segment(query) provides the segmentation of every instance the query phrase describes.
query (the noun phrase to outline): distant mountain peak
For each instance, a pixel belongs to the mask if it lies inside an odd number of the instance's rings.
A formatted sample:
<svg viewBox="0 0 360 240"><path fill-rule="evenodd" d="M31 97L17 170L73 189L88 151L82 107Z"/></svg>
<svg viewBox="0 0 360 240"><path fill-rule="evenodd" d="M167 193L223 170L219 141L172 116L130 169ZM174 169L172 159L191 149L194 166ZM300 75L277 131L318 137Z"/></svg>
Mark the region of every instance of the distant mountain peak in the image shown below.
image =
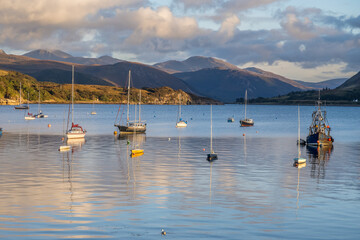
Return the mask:
<svg viewBox="0 0 360 240"><path fill-rule="evenodd" d="M232 69L239 69L238 67L223 60L217 58L200 56L192 56L183 61L172 60L156 64L153 66L169 73L184 72L190 72L197 71L201 69L212 68L221 67L219 68Z"/></svg>
<svg viewBox="0 0 360 240"><path fill-rule="evenodd" d="M60 60L73 57L73 56L60 50L52 49L38 49L27 53L22 56L25 56L43 60Z"/></svg>

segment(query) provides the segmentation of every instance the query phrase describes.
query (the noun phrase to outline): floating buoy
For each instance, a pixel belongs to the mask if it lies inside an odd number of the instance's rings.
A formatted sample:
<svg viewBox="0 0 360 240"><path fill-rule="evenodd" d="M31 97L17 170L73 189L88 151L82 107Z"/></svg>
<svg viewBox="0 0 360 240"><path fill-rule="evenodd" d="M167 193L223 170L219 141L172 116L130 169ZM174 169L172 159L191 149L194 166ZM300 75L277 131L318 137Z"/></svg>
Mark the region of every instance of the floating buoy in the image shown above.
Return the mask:
<svg viewBox="0 0 360 240"><path fill-rule="evenodd" d="M205 151L205 148L203 148L203 151Z"/></svg>
<svg viewBox="0 0 360 240"><path fill-rule="evenodd" d="M168 141L172 140L170 139L172 138L168 138Z"/></svg>
<svg viewBox="0 0 360 240"><path fill-rule="evenodd" d="M245 136L245 133L243 133L243 136Z"/></svg>
<svg viewBox="0 0 360 240"><path fill-rule="evenodd" d="M130 145L130 141L128 139L127 144L128 145Z"/></svg>
<svg viewBox="0 0 360 240"><path fill-rule="evenodd" d="M51 124L48 124L48 128L52 127L51 126Z"/></svg>
<svg viewBox="0 0 360 240"><path fill-rule="evenodd" d="M62 137L61 140L64 141L64 137Z"/></svg>
<svg viewBox="0 0 360 240"><path fill-rule="evenodd" d="M166 232L163 228L161 231L161 235L166 235Z"/></svg>
<svg viewBox="0 0 360 240"><path fill-rule="evenodd" d="M255 132L258 133L258 131Z"/></svg>
<svg viewBox="0 0 360 240"><path fill-rule="evenodd" d="M114 131L114 135L117 135L117 131Z"/></svg>

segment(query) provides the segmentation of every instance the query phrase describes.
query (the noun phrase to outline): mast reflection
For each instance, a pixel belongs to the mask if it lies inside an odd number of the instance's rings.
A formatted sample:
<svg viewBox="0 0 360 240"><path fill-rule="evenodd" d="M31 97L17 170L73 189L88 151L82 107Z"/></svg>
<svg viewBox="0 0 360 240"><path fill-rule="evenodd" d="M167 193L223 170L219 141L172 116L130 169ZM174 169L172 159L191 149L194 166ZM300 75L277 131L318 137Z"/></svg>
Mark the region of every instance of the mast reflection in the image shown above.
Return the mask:
<svg viewBox="0 0 360 240"><path fill-rule="evenodd" d="M315 147L307 146L307 153L309 161L311 165L311 172L310 176L313 178L324 179L325 177L325 167L327 163L330 159L331 154L334 148L332 145L331 146L321 147Z"/></svg>

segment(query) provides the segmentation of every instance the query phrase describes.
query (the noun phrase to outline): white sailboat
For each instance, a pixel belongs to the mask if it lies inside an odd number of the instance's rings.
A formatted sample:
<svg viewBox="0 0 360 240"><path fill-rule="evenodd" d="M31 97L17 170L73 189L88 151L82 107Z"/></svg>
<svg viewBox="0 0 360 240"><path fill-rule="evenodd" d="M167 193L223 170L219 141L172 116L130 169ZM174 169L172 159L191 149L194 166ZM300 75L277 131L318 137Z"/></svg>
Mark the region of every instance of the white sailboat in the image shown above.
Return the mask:
<svg viewBox="0 0 360 240"><path fill-rule="evenodd" d="M178 120L176 124L177 129L178 128L187 127L187 121L184 121L181 117L181 93L179 96L179 103L178 116Z"/></svg>
<svg viewBox="0 0 360 240"><path fill-rule="evenodd" d="M94 101L92 105L92 110L91 115L96 115L97 114L95 110L94 109Z"/></svg>
<svg viewBox="0 0 360 240"><path fill-rule="evenodd" d="M26 105L22 105L21 98L21 91L22 93L21 88L21 81L20 84L20 88L19 92L20 94L19 101L19 105L14 107L14 109L20 110L24 110L29 109L29 108L28 104L26 107Z"/></svg>
<svg viewBox="0 0 360 240"><path fill-rule="evenodd" d="M122 123L116 124L113 125L116 127L118 127L120 134L131 133L145 133L146 129L146 125L145 121L141 121L141 106L139 103L139 118L137 121L136 117L134 121L130 121L129 113L130 95L130 88L131 74L131 70L129 70L128 80L128 84L127 89L128 87L127 100L127 115L126 124L120 124Z"/></svg>
<svg viewBox="0 0 360 240"><path fill-rule="evenodd" d="M207 160L210 161L217 160L218 158L217 154L214 152L212 144L212 106L211 104L210 115L211 122L210 131L211 129L210 133L211 131L210 142L210 152L211 153L207 154Z"/></svg>
<svg viewBox="0 0 360 240"><path fill-rule="evenodd" d="M300 110L298 105L298 142L297 140L298 148L298 157L294 158L294 163L297 164L305 163L306 162L306 158L302 158L301 156L300 143Z"/></svg>
<svg viewBox="0 0 360 240"><path fill-rule="evenodd" d="M39 93L38 108L38 114L34 115L36 118L46 118L49 116L44 114L43 114L40 107L40 100L41 102L40 95L40 86L39 89Z"/></svg>
<svg viewBox="0 0 360 240"><path fill-rule="evenodd" d="M249 118L246 117L246 113L247 101L247 89L245 92L245 118L240 120L241 127L249 127L254 125L254 123L253 119Z"/></svg>
<svg viewBox="0 0 360 240"><path fill-rule="evenodd" d="M71 109L72 121L71 127L66 133L67 139L80 139L85 137L86 132L79 124L75 124L74 121L74 99L73 101L74 95L74 65L72 65L72 111Z"/></svg>

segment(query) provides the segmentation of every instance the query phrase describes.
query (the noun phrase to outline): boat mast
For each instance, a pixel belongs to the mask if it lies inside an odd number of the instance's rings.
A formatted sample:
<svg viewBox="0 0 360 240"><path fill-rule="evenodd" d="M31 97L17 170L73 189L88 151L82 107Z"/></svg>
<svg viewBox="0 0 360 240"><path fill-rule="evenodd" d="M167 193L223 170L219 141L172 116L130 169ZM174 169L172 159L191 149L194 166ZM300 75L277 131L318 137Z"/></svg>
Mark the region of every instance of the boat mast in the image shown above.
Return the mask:
<svg viewBox="0 0 360 240"><path fill-rule="evenodd" d="M74 103L73 99L74 91L74 65L72 65L72 109L71 114L72 112L71 116L72 114L72 125L74 122Z"/></svg>
<svg viewBox="0 0 360 240"><path fill-rule="evenodd" d="M20 96L19 105L21 105L21 81L20 84Z"/></svg>
<svg viewBox="0 0 360 240"><path fill-rule="evenodd" d="M128 92L127 107L127 127L129 124L129 109L130 93L130 82L131 70L129 70L128 81Z"/></svg>
<svg viewBox="0 0 360 240"><path fill-rule="evenodd" d="M40 113L40 85L39 87L39 98L38 109L38 113Z"/></svg>
<svg viewBox="0 0 360 240"><path fill-rule="evenodd" d="M211 107L210 111L211 121L211 130L210 145L210 153L213 153L212 142L212 104Z"/></svg>
<svg viewBox="0 0 360 240"><path fill-rule="evenodd" d="M299 104L298 107L298 157L300 158L301 153L300 148L300 113Z"/></svg>
<svg viewBox="0 0 360 240"><path fill-rule="evenodd" d="M246 119L246 111L247 97L247 91L246 89L245 96L245 121Z"/></svg>
<svg viewBox="0 0 360 240"><path fill-rule="evenodd" d="M141 121L141 88L140 91L139 96L140 94L139 101L139 124Z"/></svg>

